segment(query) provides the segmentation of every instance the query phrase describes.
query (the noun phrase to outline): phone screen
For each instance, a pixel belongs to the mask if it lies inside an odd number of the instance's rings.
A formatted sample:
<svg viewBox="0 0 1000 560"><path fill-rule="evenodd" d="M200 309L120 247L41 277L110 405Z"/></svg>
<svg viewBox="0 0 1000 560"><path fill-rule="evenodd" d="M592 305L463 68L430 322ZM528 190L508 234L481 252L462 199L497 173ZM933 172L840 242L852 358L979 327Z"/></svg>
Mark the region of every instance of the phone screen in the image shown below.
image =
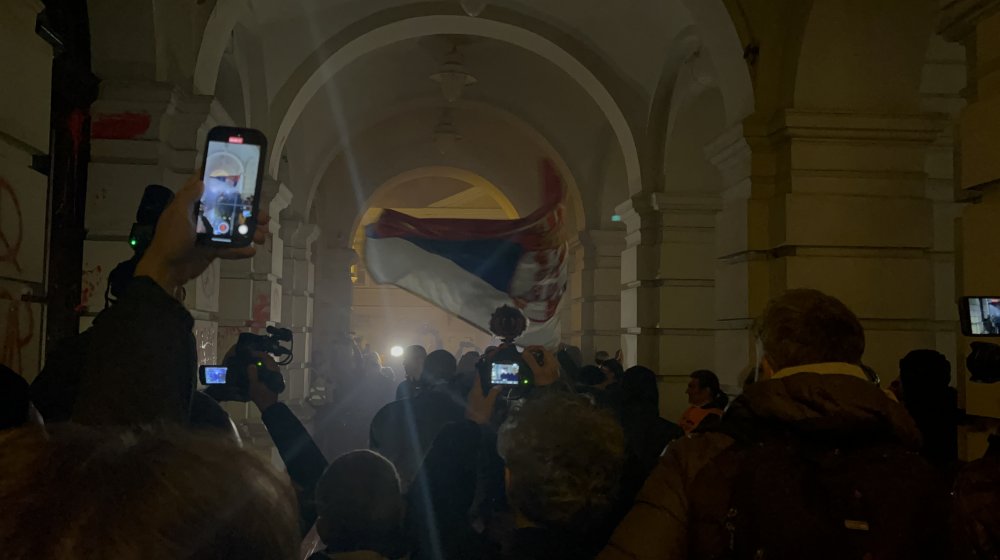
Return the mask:
<svg viewBox="0 0 1000 560"><path fill-rule="evenodd" d="M975 297L963 298L966 308L961 310L967 315L968 334L974 336L1000 336L1000 296L995 297Z"/></svg>
<svg viewBox="0 0 1000 560"><path fill-rule="evenodd" d="M491 373L491 383L495 385L516 385L520 383L519 376L519 365L515 363L511 364L497 363L493 363Z"/></svg>
<svg viewBox="0 0 1000 560"><path fill-rule="evenodd" d="M260 165L261 145L245 143L243 136L232 136L226 141L209 140L205 157L204 190L196 223L197 233L209 236L211 241L219 243L233 243L235 239L244 240L253 234L250 222L253 217L254 199Z"/></svg>
<svg viewBox="0 0 1000 560"><path fill-rule="evenodd" d="M205 366L204 371L205 385L226 384L228 367L219 366Z"/></svg>

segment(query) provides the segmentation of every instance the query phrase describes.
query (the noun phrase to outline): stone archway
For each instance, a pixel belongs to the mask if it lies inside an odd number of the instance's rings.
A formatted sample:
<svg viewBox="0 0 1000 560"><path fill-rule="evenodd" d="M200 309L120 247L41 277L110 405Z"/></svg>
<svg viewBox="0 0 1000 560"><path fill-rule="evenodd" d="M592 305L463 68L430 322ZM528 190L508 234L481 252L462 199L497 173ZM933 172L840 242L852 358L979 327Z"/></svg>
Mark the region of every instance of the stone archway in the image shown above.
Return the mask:
<svg viewBox="0 0 1000 560"><path fill-rule="evenodd" d="M276 97L271 111L273 125L274 149L269 165L272 174L276 172L282 148L292 128L305 106L321 87L339 71L362 56L387 45L404 40L431 35L471 35L495 39L522 47L547 59L556 67L570 76L589 94L604 113L617 139L625 161L627 180L631 191L638 192L642 184L639 155L631 125L616 100L604 84L583 64L560 46L546 38L529 30L510 24L486 19L457 16L438 15L417 17L394 22L366 32L344 43L344 38L336 37L327 42L334 45L345 43L325 58L309 61L297 70Z"/></svg>

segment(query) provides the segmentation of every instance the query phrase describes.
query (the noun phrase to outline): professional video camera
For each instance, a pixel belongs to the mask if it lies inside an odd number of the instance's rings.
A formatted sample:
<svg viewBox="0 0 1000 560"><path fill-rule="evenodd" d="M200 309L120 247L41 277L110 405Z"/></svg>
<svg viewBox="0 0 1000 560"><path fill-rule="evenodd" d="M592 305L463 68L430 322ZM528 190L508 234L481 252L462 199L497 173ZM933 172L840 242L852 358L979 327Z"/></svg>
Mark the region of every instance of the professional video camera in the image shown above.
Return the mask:
<svg viewBox="0 0 1000 560"><path fill-rule="evenodd" d="M483 391L487 392L495 385L505 386L509 388L531 386L534 382L534 373L522 357L514 341L527 328L527 321L519 310L506 305L497 309L491 317L490 328L491 332L501 338L501 344L496 351L483 356L477 364L477 370L480 376ZM540 353L534 353L534 358L541 366L544 356Z"/></svg>
<svg viewBox="0 0 1000 560"><path fill-rule="evenodd" d="M267 335L259 335L251 333L241 333L233 352L221 365L203 365L199 371L199 381L207 386L204 392L218 401L229 401L246 402L250 401L248 369L251 365L256 365L259 380L275 393L280 395L286 388L281 372L268 369L267 362L259 358L259 354L269 354L275 358L278 365L286 365L293 360L293 336L289 329L268 326L266 330ZM282 347L281 342L289 342L289 348Z"/></svg>

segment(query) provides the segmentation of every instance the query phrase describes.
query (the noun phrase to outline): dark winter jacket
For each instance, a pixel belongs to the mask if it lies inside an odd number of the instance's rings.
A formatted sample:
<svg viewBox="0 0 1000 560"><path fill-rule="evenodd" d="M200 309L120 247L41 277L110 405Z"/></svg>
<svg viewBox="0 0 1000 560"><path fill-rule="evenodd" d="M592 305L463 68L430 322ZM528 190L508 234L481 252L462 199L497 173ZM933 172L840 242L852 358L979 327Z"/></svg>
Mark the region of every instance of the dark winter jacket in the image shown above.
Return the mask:
<svg viewBox="0 0 1000 560"><path fill-rule="evenodd" d="M416 397L400 400L387 404L375 415L370 428L370 448L383 455L395 465L404 491L408 489L429 448L437 435L445 425L464 419L465 398L452 391L444 384L423 389Z"/></svg>
<svg viewBox="0 0 1000 560"><path fill-rule="evenodd" d="M599 556L602 560L688 558L691 533L692 483L705 466L712 462L736 441L731 434L746 430L758 431L795 430L802 434L823 438L878 438L898 443L915 452L920 447L920 435L905 409L855 371L838 374L825 367L818 367L824 374L802 372L754 384L732 404L722 422L729 430L706 433L697 433L673 442L642 488L632 509L616 530L609 544ZM716 501L726 502L729 497L719 496Z"/></svg>
<svg viewBox="0 0 1000 560"><path fill-rule="evenodd" d="M123 297L112 307L101 313L88 331L57 345L32 387L32 399L47 422L70 420L91 425L133 425L188 422L193 392L196 386L197 356L195 341L192 333L193 319L181 303L169 295L149 278L141 277L132 281Z"/></svg>

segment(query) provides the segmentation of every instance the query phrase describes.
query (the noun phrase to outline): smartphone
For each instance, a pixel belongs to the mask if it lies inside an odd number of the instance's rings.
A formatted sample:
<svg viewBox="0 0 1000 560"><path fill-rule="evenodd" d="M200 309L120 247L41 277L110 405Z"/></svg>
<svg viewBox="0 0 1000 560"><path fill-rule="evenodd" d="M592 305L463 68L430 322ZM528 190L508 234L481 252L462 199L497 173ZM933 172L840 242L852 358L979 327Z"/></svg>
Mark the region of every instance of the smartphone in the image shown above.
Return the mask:
<svg viewBox="0 0 1000 560"><path fill-rule="evenodd" d="M202 385L223 385L227 383L228 367L219 365L202 365L199 369L199 380Z"/></svg>
<svg viewBox="0 0 1000 560"><path fill-rule="evenodd" d="M491 371L491 383L494 385L517 385L521 383L521 378L519 374L519 365L515 363L493 363Z"/></svg>
<svg viewBox="0 0 1000 560"><path fill-rule="evenodd" d="M959 316L963 335L973 337L1000 337L1000 296L974 296L959 298Z"/></svg>
<svg viewBox="0 0 1000 560"><path fill-rule="evenodd" d="M248 245L252 242L257 223L266 151L266 138L259 130L229 127L217 127L208 132L203 172L204 193L196 213L196 229L200 243L209 245L239 247Z"/></svg>

